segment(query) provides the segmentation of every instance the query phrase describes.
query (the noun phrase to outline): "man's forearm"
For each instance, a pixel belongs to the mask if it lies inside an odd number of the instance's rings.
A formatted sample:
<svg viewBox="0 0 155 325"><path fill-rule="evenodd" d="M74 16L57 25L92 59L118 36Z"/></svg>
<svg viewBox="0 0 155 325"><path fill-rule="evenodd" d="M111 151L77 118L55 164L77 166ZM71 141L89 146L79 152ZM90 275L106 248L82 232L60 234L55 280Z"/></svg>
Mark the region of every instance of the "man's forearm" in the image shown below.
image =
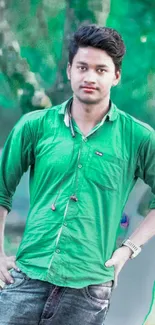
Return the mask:
<svg viewBox="0 0 155 325"><path fill-rule="evenodd" d="M150 239L155 235L155 209L152 209L148 214L144 220L132 234L129 239L135 244L138 246L142 246L143 245Z"/></svg>
<svg viewBox="0 0 155 325"><path fill-rule="evenodd" d="M0 206L0 254L3 254L4 252L4 233L5 223L6 217L8 213L7 209L3 208L5 207Z"/></svg>

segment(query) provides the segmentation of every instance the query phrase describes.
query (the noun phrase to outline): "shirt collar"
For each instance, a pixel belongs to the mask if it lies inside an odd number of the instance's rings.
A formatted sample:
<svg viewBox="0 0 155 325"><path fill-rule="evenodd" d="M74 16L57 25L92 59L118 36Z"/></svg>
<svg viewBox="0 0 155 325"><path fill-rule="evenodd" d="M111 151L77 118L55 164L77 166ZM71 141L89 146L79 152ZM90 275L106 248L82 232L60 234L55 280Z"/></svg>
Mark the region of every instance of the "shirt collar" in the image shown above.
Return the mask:
<svg viewBox="0 0 155 325"><path fill-rule="evenodd" d="M69 128L69 115L67 109L71 103L73 99L72 97L70 98L68 98L70 99L61 104L61 106L59 110L59 114L63 114L64 116L64 121L67 127L68 126ZM106 119L108 118L110 122L111 120L112 122L116 120L118 116L118 110L116 106L111 102L110 103L110 108L107 114L103 118L101 122L99 123L103 124Z"/></svg>
<svg viewBox="0 0 155 325"><path fill-rule="evenodd" d="M110 121L115 121L117 119L118 115L118 110L115 104L111 102L110 107L110 108L107 114L109 118Z"/></svg>

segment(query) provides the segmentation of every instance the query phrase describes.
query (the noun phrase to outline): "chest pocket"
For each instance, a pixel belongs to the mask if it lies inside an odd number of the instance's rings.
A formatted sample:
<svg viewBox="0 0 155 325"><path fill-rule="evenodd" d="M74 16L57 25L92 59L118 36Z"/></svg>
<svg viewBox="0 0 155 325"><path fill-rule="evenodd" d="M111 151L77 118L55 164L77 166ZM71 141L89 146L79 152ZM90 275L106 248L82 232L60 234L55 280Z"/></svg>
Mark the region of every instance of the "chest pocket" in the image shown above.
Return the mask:
<svg viewBox="0 0 155 325"><path fill-rule="evenodd" d="M85 169L85 176L102 189L112 190L119 191L120 185L122 181L123 169L123 160L120 159L115 156L110 155L106 153L97 151L94 150L88 161L88 163Z"/></svg>

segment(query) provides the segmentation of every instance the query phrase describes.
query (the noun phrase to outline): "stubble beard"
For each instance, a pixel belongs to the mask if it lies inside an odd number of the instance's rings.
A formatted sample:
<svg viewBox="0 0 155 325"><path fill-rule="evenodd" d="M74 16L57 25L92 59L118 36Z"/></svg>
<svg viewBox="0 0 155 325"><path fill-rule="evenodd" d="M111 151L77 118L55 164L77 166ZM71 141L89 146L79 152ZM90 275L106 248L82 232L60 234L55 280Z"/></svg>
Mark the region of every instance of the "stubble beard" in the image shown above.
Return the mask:
<svg viewBox="0 0 155 325"><path fill-rule="evenodd" d="M82 96L76 95L77 99L82 103L88 105L95 105L100 103L103 99L103 98L92 99L90 98L82 98Z"/></svg>

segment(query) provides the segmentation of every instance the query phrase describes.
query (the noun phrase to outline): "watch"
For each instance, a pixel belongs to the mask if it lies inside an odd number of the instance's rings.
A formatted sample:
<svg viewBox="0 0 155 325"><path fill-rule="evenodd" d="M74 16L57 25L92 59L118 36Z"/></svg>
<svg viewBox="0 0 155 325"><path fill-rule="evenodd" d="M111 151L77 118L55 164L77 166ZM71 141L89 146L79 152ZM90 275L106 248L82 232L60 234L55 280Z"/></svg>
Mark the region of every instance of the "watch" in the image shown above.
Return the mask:
<svg viewBox="0 0 155 325"><path fill-rule="evenodd" d="M135 245L130 239L125 240L122 244L122 246L126 246L130 248L133 253L132 254L130 258L132 259L136 257L141 251L142 250L140 246Z"/></svg>

